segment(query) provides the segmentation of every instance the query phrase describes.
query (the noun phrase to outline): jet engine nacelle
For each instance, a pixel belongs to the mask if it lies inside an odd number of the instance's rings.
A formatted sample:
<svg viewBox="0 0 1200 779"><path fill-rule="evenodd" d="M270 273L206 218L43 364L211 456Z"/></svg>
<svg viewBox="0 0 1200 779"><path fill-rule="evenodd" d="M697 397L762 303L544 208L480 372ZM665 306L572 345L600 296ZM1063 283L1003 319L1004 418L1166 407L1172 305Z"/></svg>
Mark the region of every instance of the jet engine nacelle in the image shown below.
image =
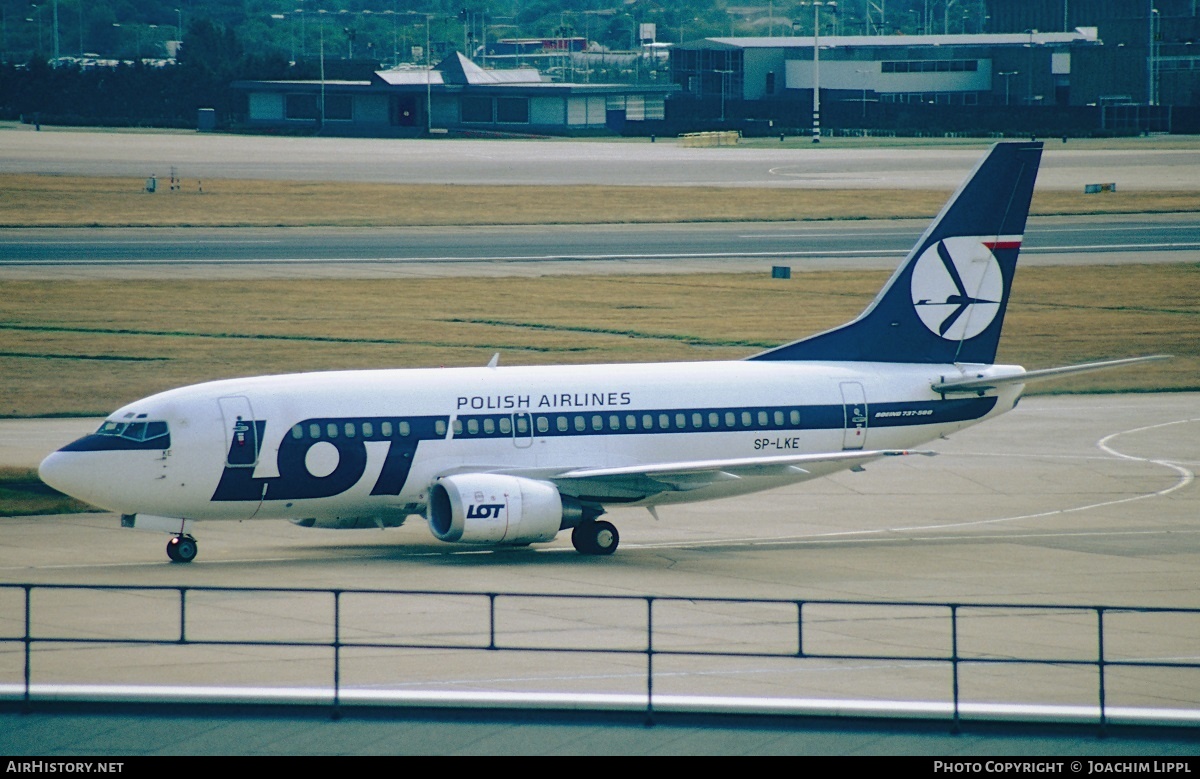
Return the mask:
<svg viewBox="0 0 1200 779"><path fill-rule="evenodd" d="M584 509L578 501L561 495L553 484L520 477L492 474L460 474L439 479L431 485L427 517L432 534L441 541L486 544L521 544L551 540L562 529L576 525L583 519Z"/></svg>

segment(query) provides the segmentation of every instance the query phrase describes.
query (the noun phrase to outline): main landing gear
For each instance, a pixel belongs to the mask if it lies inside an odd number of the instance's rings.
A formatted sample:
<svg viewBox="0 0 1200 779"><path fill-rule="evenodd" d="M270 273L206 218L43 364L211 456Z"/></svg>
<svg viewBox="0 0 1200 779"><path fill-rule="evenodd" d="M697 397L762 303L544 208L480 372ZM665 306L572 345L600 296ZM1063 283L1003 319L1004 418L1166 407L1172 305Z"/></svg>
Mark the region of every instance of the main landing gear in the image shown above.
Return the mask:
<svg viewBox="0 0 1200 779"><path fill-rule="evenodd" d="M614 525L606 521L589 520L582 522L572 530L572 542L577 551L586 555L610 555L616 550L619 543L619 533Z"/></svg>
<svg viewBox="0 0 1200 779"><path fill-rule="evenodd" d="M194 560L198 552L198 547L196 539L189 535L180 534L171 538L166 547L167 554L171 561L175 563L189 563Z"/></svg>

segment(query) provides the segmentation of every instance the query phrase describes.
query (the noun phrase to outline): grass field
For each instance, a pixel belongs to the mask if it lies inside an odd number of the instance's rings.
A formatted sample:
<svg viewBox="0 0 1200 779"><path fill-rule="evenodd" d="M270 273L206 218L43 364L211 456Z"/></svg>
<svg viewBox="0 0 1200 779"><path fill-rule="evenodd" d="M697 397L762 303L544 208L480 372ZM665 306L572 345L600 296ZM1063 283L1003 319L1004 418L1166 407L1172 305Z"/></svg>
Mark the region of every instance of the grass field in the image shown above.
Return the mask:
<svg viewBox="0 0 1200 779"><path fill-rule="evenodd" d="M156 391L203 380L264 373L357 368L483 365L498 351L503 365L733 359L845 322L862 310L889 275L881 272L814 272L779 281L764 274L719 274L525 278L377 280L148 281L4 282L5 302L0 333L0 416L103 415L123 404ZM1151 353L1171 353L1176 359L1127 370L1085 375L1036 386L1036 391L1119 391L1200 389L1200 266L1191 264L1024 268L1017 277L999 359L1032 368Z"/></svg>
<svg viewBox="0 0 1200 779"><path fill-rule="evenodd" d="M0 173L0 227L149 226L341 226L354 227L479 224L634 223L931 217L939 211L950 192L915 190L819 190L774 188L595 186L470 186L238 180L184 181L182 190L145 193L143 179L85 178ZM1200 192L1119 192L1087 195L1080 192L1038 191L1031 212L1042 215L1069 214L1183 212L1200 210Z"/></svg>

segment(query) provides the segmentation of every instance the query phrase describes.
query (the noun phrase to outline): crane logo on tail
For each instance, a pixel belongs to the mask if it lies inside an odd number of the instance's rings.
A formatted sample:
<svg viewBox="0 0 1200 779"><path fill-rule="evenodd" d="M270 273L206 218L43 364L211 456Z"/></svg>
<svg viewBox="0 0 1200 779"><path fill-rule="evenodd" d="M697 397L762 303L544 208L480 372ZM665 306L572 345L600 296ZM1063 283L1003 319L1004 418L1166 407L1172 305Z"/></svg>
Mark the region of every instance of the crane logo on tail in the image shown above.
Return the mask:
<svg viewBox="0 0 1200 779"><path fill-rule="evenodd" d="M930 330L945 339L955 341L967 340L980 334L989 326L1001 309L1004 287L1001 269L989 246L976 237L958 236L938 241L927 248L915 263L911 277L912 301L921 320Z"/></svg>

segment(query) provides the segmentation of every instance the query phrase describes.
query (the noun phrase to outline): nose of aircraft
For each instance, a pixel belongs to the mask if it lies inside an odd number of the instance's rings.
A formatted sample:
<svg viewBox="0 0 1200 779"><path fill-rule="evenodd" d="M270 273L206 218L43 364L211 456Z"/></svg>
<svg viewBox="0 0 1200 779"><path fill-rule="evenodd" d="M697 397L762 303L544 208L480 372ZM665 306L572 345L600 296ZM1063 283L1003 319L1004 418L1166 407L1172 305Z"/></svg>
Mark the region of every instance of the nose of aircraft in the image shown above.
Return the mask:
<svg viewBox="0 0 1200 779"><path fill-rule="evenodd" d="M96 494L97 480L94 464L85 462L86 458L83 453L59 450L46 457L41 463L38 469L39 478L50 487L72 497L101 506L100 496Z"/></svg>

